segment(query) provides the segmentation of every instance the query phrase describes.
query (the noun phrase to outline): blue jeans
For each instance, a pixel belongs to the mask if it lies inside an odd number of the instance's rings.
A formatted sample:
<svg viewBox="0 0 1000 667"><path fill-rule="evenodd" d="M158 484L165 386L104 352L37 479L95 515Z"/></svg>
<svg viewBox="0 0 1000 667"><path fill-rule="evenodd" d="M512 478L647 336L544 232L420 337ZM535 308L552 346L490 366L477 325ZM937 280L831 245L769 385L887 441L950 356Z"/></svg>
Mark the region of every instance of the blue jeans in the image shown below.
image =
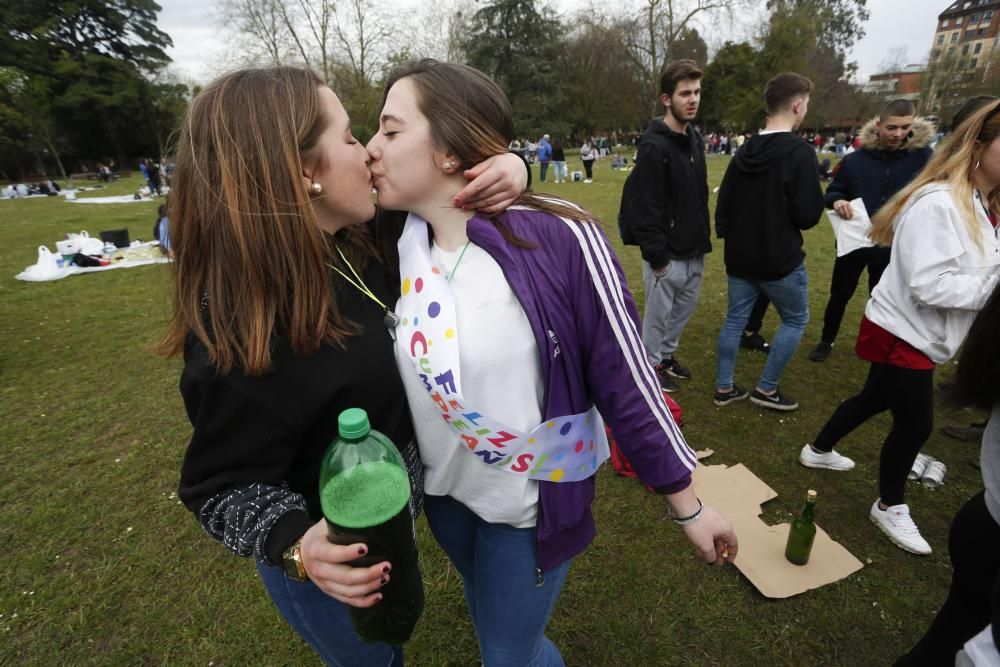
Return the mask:
<svg viewBox="0 0 1000 667"><path fill-rule="evenodd" d="M538 163L540 164L540 181L545 183L548 168L550 163L547 161Z"/></svg>
<svg viewBox="0 0 1000 667"><path fill-rule="evenodd" d="M508 525L488 523L459 502L447 496L429 496L425 496L425 514L435 538L444 550L462 578L467 605L479 642L484 667L560 667L564 664L558 649L543 633L559 596L571 561L567 561L542 575L542 583L538 583L534 528L515 528Z"/></svg>
<svg viewBox="0 0 1000 667"><path fill-rule="evenodd" d="M759 294L765 294L774 305L781 319L781 324L772 338L766 364L756 387L769 392L777 388L782 372L796 350L809 319L808 300L808 281L804 264L800 264L793 271L781 279L772 281L753 281L728 275L728 312L718 339L716 387L720 389L727 389L733 387L733 375L740 337Z"/></svg>
<svg viewBox="0 0 1000 667"><path fill-rule="evenodd" d="M365 643L356 635L350 620L348 606L327 595L310 581L297 582L288 578L280 567L268 566L258 561L257 568L266 589L272 600L286 620L299 635L308 642L326 664L335 667L403 667L403 648L383 643Z"/></svg>
<svg viewBox="0 0 1000 667"><path fill-rule="evenodd" d="M567 181L567 166L565 161L557 161L553 162L556 181Z"/></svg>

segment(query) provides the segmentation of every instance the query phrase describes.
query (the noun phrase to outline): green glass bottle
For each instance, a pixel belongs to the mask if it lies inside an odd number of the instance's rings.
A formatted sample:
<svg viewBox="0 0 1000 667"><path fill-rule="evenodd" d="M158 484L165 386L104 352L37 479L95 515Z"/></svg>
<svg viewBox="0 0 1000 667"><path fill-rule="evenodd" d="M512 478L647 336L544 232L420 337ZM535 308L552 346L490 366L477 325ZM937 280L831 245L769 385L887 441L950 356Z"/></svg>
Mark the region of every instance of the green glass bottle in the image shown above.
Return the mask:
<svg viewBox="0 0 1000 667"><path fill-rule="evenodd" d="M817 496L817 492L811 489L807 493L807 501L800 516L793 521L790 527L785 553L786 559L796 565L804 565L808 562L816 533L816 527L814 523L814 507Z"/></svg>
<svg viewBox="0 0 1000 667"><path fill-rule="evenodd" d="M330 542L341 545L365 543L369 552L348 564L358 567L367 567L383 561L391 563L389 582L380 589L383 599L369 608L349 608L354 630L365 642L384 642L400 646L408 640L423 611L424 595L418 562L413 520L409 505L411 490L406 467L396 447L387 436L370 428L367 414L360 408L350 408L338 416L339 437L330 444L321 463L320 478L320 501L327 523Z"/></svg>

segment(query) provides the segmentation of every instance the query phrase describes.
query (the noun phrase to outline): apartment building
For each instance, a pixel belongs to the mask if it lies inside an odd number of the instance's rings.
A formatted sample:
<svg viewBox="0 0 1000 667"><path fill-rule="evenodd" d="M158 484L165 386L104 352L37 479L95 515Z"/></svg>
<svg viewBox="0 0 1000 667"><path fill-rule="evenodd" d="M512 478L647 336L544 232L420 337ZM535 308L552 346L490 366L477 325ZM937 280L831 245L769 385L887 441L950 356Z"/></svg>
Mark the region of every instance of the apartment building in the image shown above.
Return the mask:
<svg viewBox="0 0 1000 667"><path fill-rule="evenodd" d="M931 62L944 58L955 58L962 65L962 69L974 71L987 68L990 62L990 57L997 46L1000 29L1000 0L959 0L949 5L938 17L938 22L931 49Z"/></svg>

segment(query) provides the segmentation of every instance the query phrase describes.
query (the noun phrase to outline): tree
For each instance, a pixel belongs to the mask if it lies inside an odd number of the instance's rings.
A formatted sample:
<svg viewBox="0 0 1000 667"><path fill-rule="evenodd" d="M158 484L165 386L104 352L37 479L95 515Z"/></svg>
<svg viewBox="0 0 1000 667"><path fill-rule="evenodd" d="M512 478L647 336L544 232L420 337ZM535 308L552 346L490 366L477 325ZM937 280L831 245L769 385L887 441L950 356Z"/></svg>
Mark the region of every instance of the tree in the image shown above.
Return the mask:
<svg viewBox="0 0 1000 667"><path fill-rule="evenodd" d="M706 43L697 30L689 27L680 32L676 39L670 44L668 52L667 60L670 61L681 59L689 59L704 66L708 61L708 48Z"/></svg>
<svg viewBox="0 0 1000 667"><path fill-rule="evenodd" d="M854 68L845 61L844 47L853 37L842 34L850 25L851 36L860 33L860 22L867 16L863 0L769 0L771 12L759 30L754 44L728 42L721 47L707 68L703 88L702 118L708 126L718 125L739 129L751 129L764 125L763 87L770 78L783 71L795 71L808 77L814 82L806 124L817 128L849 126L870 112L870 100L848 81ZM825 23L816 19L817 15L825 17Z"/></svg>
<svg viewBox="0 0 1000 667"><path fill-rule="evenodd" d="M642 71L630 61L621 59L625 40L625 29L621 22L611 21L582 12L573 23L578 26L567 36L560 65L562 74L561 83L564 98L569 101L557 113L552 133L563 135L580 130L589 135L597 129L609 131L642 127L650 120L643 95L645 89Z"/></svg>
<svg viewBox="0 0 1000 667"><path fill-rule="evenodd" d="M12 80L23 81L16 97L17 109L29 124L31 150L41 149L59 165L64 147L73 155L114 155L121 163L136 150L152 153L156 150L156 130L151 123L151 105L155 105L147 80L170 62L164 49L172 44L170 38L155 25L160 6L151 0L28 0L0 4L0 21L6 28L0 32L0 64L16 72ZM63 136L66 147L54 139Z"/></svg>
<svg viewBox="0 0 1000 667"><path fill-rule="evenodd" d="M776 13L784 13L799 10L809 15L817 28L818 40L821 44L831 47L840 55L846 55L854 44L865 35L864 26L870 15L867 5L867 0L767 0L766 7Z"/></svg>
<svg viewBox="0 0 1000 667"><path fill-rule="evenodd" d="M864 7L864 0L772 0L773 11L760 38L759 63L763 80L759 82L761 90L767 79L782 71L794 71L810 78L813 84L807 123L810 128L839 127L851 124L860 114L864 105L862 96L847 82L854 70L853 64L847 64L844 50L853 38L846 34L847 26L854 26L852 30L861 31L851 22ZM826 17L818 22L816 16Z"/></svg>
<svg viewBox="0 0 1000 667"><path fill-rule="evenodd" d="M921 88L924 92L920 99L918 110L923 114L949 122L961 106L971 97L979 95L995 95L1000 88L1000 51L994 49L989 58L984 62L977 60L976 67L972 69L969 56L943 55L931 59L922 78Z"/></svg>
<svg viewBox="0 0 1000 667"><path fill-rule="evenodd" d="M763 126L764 114L762 96L764 76L757 61L758 53L751 44L727 42L717 51L712 62L707 65L703 82L702 102L699 114L701 123L708 127L722 127L743 130L754 129Z"/></svg>
<svg viewBox="0 0 1000 667"><path fill-rule="evenodd" d="M506 93L514 109L515 132L529 136L537 136L543 132L562 104L559 70L557 66L562 48L561 41L562 28L556 16L549 9L537 10L534 0L491 0L474 14L470 20L468 36L461 44L467 56L467 63L491 76Z"/></svg>
<svg viewBox="0 0 1000 667"><path fill-rule="evenodd" d="M750 0L643 0L641 7L631 18L627 32L626 51L633 64L640 68L646 82L645 97L654 113L660 109L658 98L661 72L671 57L685 57L697 45L690 32L698 21L709 16L719 16L730 12L737 8L755 4ZM671 46L676 42L680 43L675 53Z"/></svg>
<svg viewBox="0 0 1000 667"><path fill-rule="evenodd" d="M239 59L244 63L265 62L271 65L279 65L287 61L293 51L290 47L292 40L286 21L286 13L281 0L219 0L215 7L218 17L219 23L231 28L226 32L233 44L230 53L239 54Z"/></svg>
<svg viewBox="0 0 1000 667"><path fill-rule="evenodd" d="M219 0L217 7L220 21L232 27L240 62L254 64L262 61L269 64L301 63L313 70L336 92L355 125L357 136L368 136L378 124L374 122L379 100L379 79L383 74L390 55L391 38L395 31L389 16L375 0L228 0Z"/></svg>

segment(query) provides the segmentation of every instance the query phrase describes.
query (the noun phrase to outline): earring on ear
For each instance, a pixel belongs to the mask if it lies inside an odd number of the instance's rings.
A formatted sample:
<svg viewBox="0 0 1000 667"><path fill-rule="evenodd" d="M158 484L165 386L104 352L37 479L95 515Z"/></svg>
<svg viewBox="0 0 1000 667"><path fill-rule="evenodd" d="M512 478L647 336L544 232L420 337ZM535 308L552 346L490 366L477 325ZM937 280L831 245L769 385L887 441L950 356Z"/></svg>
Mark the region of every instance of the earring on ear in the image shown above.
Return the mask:
<svg viewBox="0 0 1000 667"><path fill-rule="evenodd" d="M443 168L446 169L451 169L455 166L452 162L448 161L443 164Z"/></svg>
<svg viewBox="0 0 1000 667"><path fill-rule="evenodd" d="M312 194L317 195L321 194L323 190L322 185L317 182L311 182L309 189Z"/></svg>
<svg viewBox="0 0 1000 667"><path fill-rule="evenodd" d="M978 171L980 168L981 161L979 160L978 159L974 168L974 171Z"/></svg>

